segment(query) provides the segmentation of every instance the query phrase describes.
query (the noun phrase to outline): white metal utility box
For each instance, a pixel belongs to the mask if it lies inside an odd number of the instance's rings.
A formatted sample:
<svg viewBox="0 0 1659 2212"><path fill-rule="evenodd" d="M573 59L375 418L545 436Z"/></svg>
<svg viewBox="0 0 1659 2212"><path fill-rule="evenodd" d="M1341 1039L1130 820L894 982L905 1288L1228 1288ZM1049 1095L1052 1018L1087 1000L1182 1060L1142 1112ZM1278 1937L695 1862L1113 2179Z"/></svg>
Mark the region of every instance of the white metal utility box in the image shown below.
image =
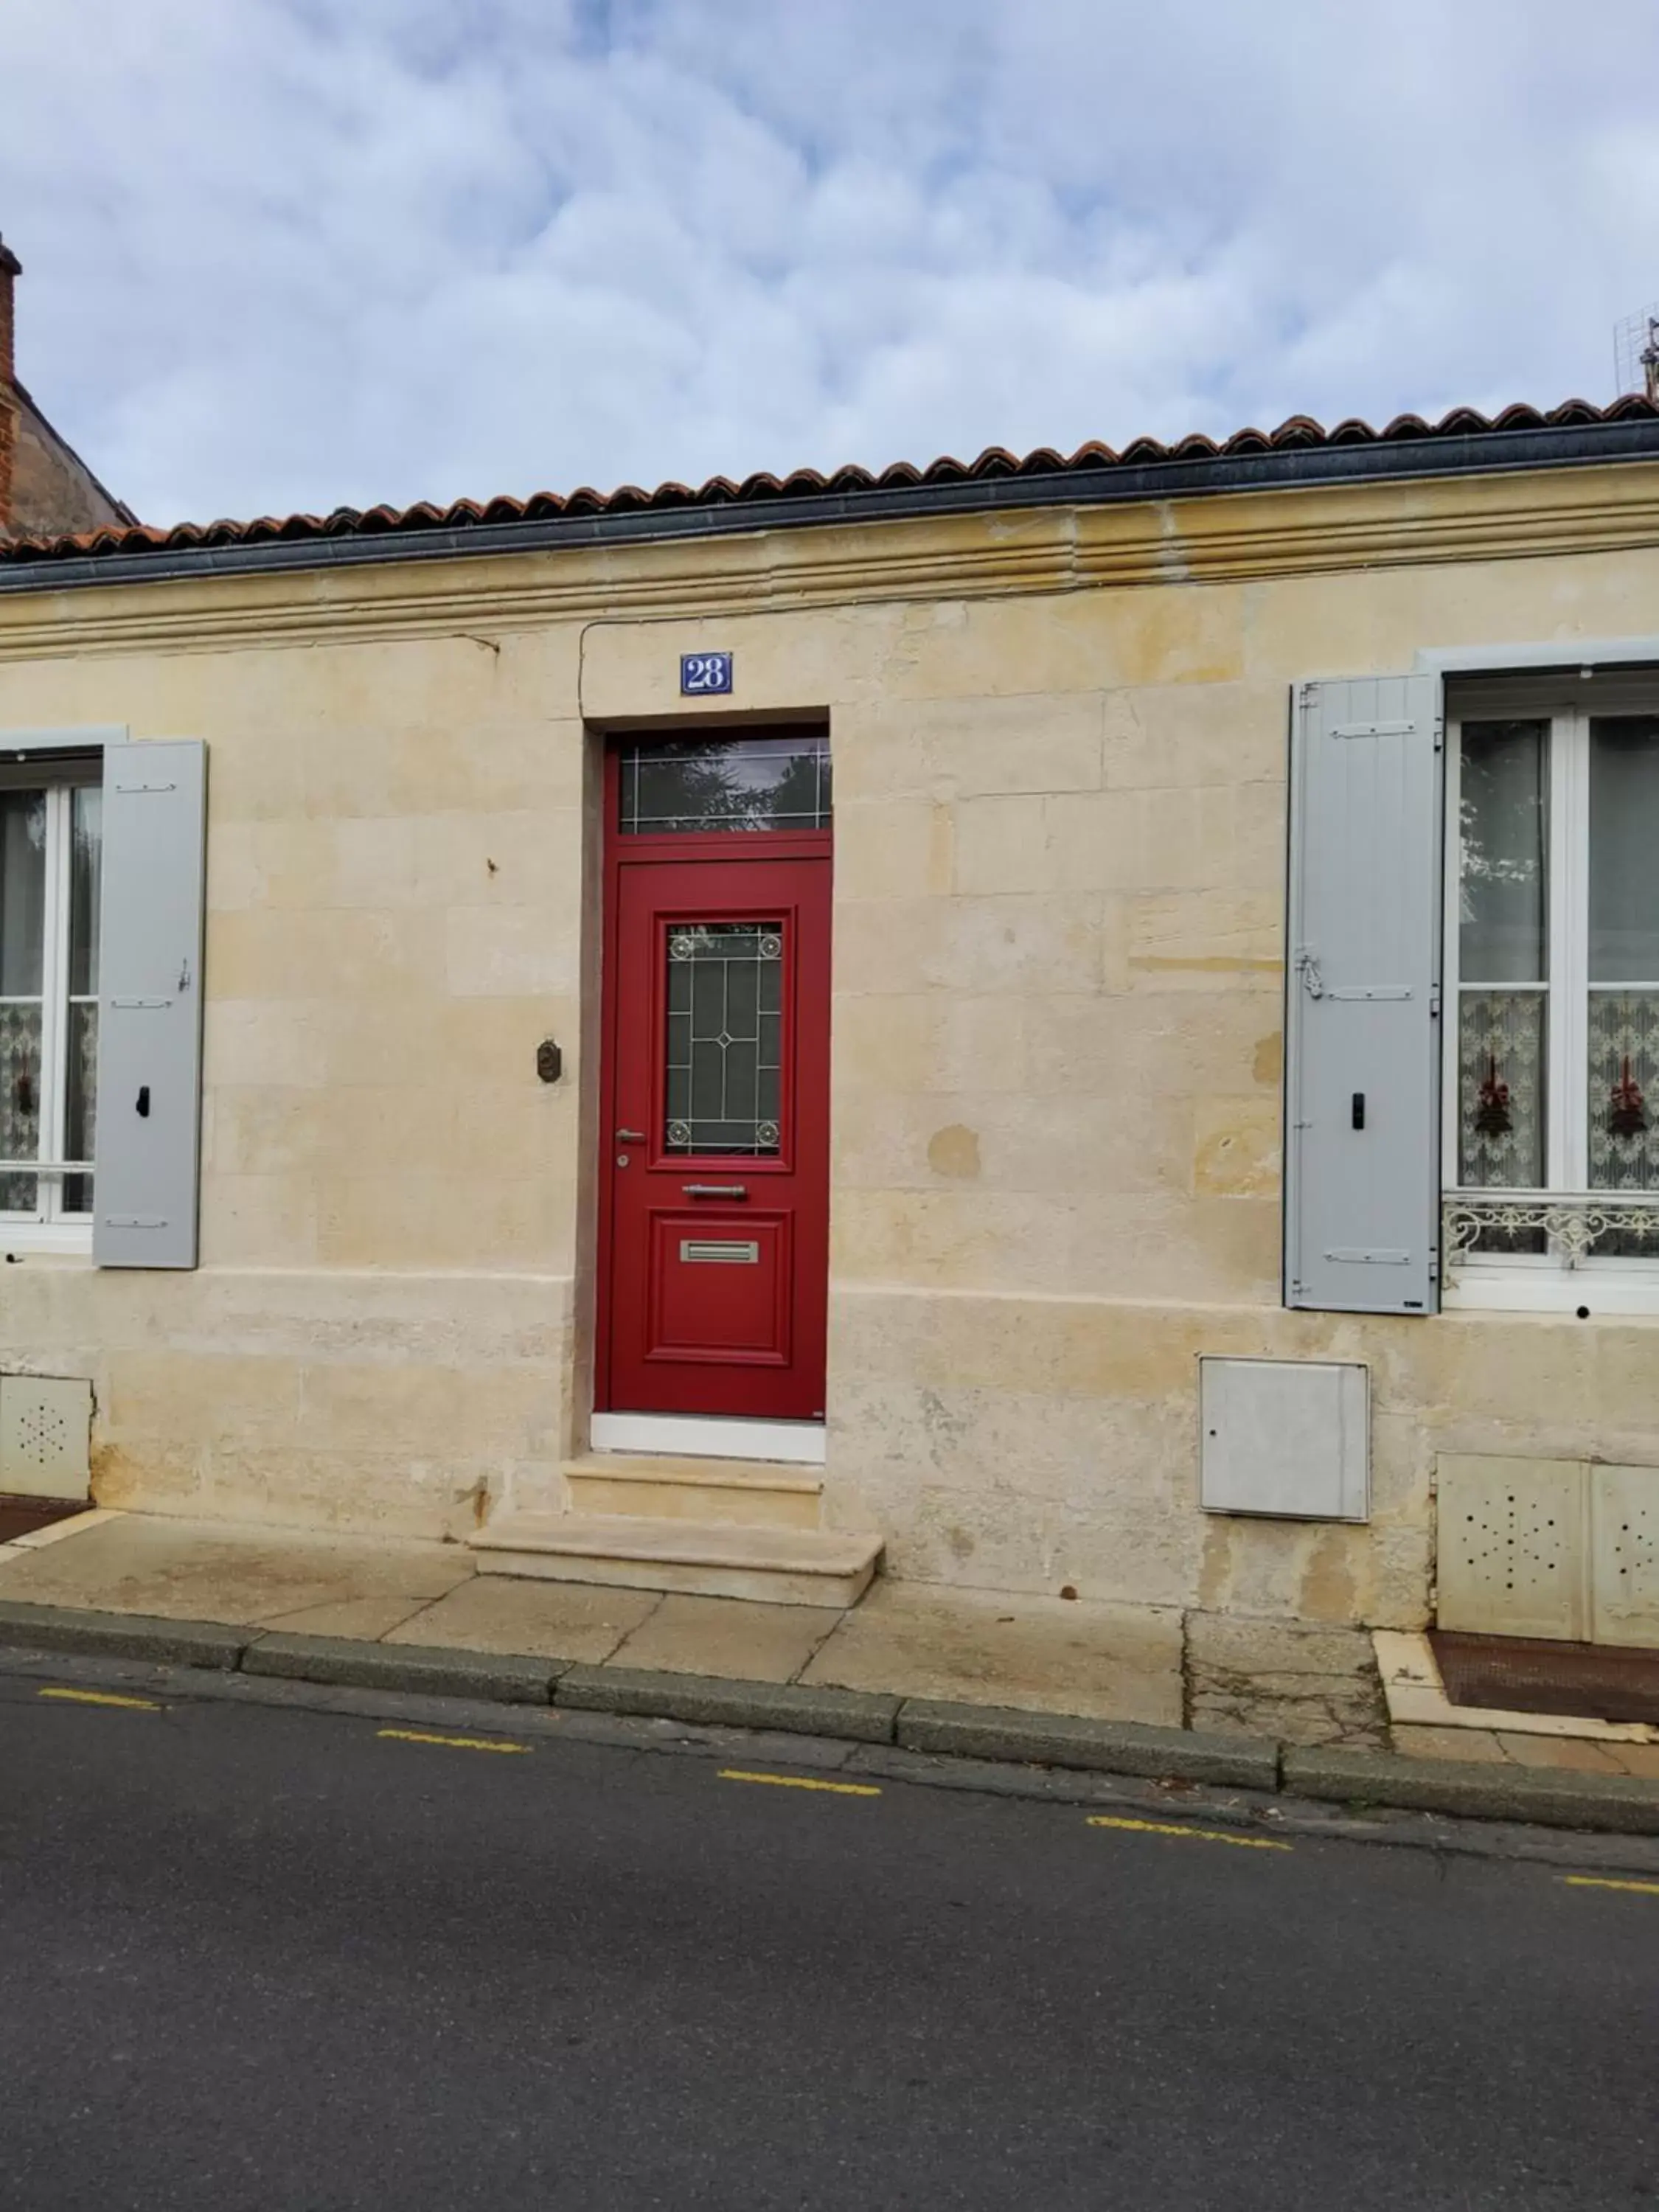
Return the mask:
<svg viewBox="0 0 1659 2212"><path fill-rule="evenodd" d="M1363 1364L1204 1357L1200 1359L1200 1466L1201 1505L1209 1511L1310 1519L1364 1522L1369 1516L1369 1372Z"/></svg>

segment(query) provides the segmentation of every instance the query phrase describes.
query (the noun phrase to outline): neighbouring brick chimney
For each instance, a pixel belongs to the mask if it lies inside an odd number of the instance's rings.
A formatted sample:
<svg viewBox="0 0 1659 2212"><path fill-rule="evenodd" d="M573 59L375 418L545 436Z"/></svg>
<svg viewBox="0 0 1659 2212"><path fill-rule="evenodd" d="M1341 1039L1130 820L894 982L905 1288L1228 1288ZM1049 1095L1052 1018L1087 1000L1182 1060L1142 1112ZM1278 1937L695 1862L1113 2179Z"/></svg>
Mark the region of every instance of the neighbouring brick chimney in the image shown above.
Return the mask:
<svg viewBox="0 0 1659 2212"><path fill-rule="evenodd" d="M16 258L0 238L0 535L5 535L11 525L18 410L15 392L15 283L22 269Z"/></svg>

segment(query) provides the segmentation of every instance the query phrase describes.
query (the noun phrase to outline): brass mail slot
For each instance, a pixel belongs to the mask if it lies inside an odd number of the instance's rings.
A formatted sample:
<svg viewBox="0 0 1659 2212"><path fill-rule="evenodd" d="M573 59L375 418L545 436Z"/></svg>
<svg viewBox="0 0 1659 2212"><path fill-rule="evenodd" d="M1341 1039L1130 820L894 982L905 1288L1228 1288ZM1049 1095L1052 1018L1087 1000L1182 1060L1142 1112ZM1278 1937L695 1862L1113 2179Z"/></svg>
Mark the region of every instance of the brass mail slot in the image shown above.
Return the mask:
<svg viewBox="0 0 1659 2212"><path fill-rule="evenodd" d="M704 1240L685 1239L680 1243L679 1257L684 1263L734 1264L758 1264L760 1257L760 1243L751 1240Z"/></svg>

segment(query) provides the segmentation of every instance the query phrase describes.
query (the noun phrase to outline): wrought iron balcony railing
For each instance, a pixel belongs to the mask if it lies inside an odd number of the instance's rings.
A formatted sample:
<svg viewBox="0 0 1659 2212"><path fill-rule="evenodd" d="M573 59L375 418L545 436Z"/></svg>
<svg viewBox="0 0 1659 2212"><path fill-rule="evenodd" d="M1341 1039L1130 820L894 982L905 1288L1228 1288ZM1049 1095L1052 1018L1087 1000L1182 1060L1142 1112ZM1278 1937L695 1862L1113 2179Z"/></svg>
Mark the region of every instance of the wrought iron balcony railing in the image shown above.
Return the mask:
<svg viewBox="0 0 1659 2212"><path fill-rule="evenodd" d="M1520 1252L1551 1257L1572 1269L1595 1257L1659 1258L1659 1193L1607 1190L1586 1193L1492 1189L1465 1189L1446 1192L1443 1207L1443 1251L1449 1277L1467 1260Z"/></svg>

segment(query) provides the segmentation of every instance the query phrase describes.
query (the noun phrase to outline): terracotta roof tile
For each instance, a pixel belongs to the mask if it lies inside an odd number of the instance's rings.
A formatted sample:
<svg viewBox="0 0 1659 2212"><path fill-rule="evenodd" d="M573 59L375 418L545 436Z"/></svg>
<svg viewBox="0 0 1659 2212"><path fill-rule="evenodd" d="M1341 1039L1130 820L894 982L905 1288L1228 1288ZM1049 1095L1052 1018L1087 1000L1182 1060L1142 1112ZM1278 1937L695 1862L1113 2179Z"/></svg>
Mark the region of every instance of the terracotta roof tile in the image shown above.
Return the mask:
<svg viewBox="0 0 1659 2212"><path fill-rule="evenodd" d="M1396 416L1380 430L1354 417L1328 429L1306 416L1292 416L1269 433L1247 426L1220 442L1194 433L1171 445L1139 436L1121 452L1092 440L1068 456L1046 447L1020 457L1003 447L988 447L970 463L944 455L922 468L902 461L877 472L849 463L828 474L800 468L782 477L760 471L738 483L718 476L695 488L671 481L651 489L625 483L607 494L586 485L562 495L541 490L526 498L460 499L443 507L425 501L401 509L383 504L364 511L342 507L324 516L303 514L158 527L108 526L76 536L0 542L0 566L10 568L107 556L466 529L571 518L749 506L830 495L854 501L868 497L876 514L884 492L1181 464L1196 465L1325 447L1384 447L1414 441L1474 441L1510 434L1659 420L1659 405L1632 394L1603 407L1577 398L1547 411L1516 404L1490 417L1461 406L1431 424L1413 413Z"/></svg>

